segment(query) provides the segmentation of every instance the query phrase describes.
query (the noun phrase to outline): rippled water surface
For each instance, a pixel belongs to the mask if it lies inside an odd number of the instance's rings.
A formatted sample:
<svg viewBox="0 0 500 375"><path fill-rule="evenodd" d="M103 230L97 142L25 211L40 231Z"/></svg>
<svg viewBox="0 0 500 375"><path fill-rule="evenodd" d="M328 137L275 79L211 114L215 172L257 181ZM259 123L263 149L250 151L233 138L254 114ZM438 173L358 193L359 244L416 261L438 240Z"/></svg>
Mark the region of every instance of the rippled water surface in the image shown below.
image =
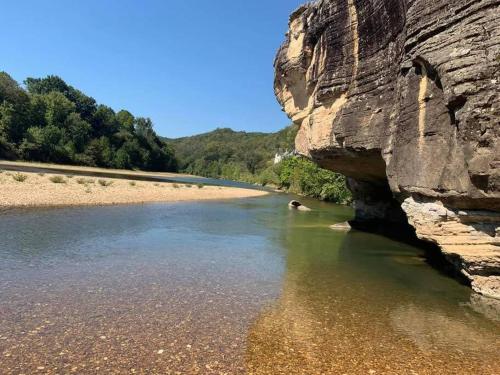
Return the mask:
<svg viewBox="0 0 500 375"><path fill-rule="evenodd" d="M499 374L500 370L498 359L500 326L494 317L468 289L431 268L424 261L420 250L379 236L357 232L334 232L327 226L350 218L351 209L313 201L306 201L314 210L310 212L289 211L286 205L291 196L271 195L266 197L235 201L18 211L0 214L0 374L62 373L164 373L367 374Z"/></svg>

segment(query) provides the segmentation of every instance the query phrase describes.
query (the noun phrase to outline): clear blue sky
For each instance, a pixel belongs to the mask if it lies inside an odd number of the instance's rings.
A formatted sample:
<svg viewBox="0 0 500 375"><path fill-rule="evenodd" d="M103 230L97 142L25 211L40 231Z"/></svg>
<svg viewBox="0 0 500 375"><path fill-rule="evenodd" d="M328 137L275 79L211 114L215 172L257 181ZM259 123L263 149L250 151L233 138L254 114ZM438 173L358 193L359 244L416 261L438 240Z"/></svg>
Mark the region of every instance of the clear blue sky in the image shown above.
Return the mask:
<svg viewBox="0 0 500 375"><path fill-rule="evenodd" d="M124 108L130 110L134 115L151 117L159 134L170 137L189 135L211 130L217 127L230 127L237 130L260 131L275 131L289 124L276 101L273 92L273 59L287 29L288 16L304 0L87 0L77 1L59 0L15 0L3 2L0 20L0 70L4 70L20 83L27 77L41 77L50 74L58 75L96 100L117 110Z"/></svg>

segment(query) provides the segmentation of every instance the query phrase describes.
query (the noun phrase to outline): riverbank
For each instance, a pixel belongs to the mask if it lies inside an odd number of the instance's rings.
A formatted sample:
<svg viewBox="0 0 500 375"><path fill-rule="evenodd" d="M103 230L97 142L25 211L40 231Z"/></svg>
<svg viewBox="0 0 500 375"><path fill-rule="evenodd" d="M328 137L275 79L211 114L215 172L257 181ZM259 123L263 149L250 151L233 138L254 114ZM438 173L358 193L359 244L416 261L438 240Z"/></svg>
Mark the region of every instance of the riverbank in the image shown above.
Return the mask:
<svg viewBox="0 0 500 375"><path fill-rule="evenodd" d="M167 172L150 172L138 170L130 170L106 168L79 166L59 164L34 162L10 161L4 160L0 160L0 169L9 171L30 172L65 173L82 175L123 178L153 180L157 180L161 178L197 177L192 175L179 173Z"/></svg>
<svg viewBox="0 0 500 375"><path fill-rule="evenodd" d="M77 174L72 169L72 174L64 175L60 174L4 171L0 174L0 210L28 207L54 207L100 205L137 204L143 203L230 199L264 196L267 192L256 190L238 188L163 182L143 181L121 178L108 178L81 176Z"/></svg>

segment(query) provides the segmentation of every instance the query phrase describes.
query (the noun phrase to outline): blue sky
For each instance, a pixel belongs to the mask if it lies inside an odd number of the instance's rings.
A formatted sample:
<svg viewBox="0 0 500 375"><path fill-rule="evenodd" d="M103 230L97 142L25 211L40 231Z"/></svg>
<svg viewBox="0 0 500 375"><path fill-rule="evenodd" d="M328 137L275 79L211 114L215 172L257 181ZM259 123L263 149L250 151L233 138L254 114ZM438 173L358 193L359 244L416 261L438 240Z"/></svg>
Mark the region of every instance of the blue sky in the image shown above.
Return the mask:
<svg viewBox="0 0 500 375"><path fill-rule="evenodd" d="M0 20L0 70L4 70L20 83L27 77L41 77L50 74L58 75L96 100L117 110L124 108L139 116L151 117L159 134L170 137L189 135L211 130L217 127L230 127L237 130L274 132L290 123L275 100L273 92L273 59L287 29L288 16L304 0L124 0L38 1L15 0L3 2Z"/></svg>

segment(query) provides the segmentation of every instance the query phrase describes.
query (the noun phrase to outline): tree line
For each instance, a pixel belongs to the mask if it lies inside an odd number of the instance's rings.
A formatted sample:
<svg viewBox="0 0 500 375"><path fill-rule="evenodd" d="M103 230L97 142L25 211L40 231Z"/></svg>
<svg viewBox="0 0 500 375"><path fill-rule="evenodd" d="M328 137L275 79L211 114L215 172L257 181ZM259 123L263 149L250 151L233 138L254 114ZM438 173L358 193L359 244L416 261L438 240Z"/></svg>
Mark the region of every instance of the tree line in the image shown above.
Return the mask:
<svg viewBox="0 0 500 375"><path fill-rule="evenodd" d="M179 171L207 177L226 179L253 183L281 188L291 192L343 204L351 202L351 195L346 186L345 176L321 168L308 159L297 156L287 157L279 163L274 164L274 157L276 153L282 154L293 149L298 128L294 124L275 133L258 133L238 132L227 128L217 129L208 133L176 139L165 139L174 148L179 161Z"/></svg>
<svg viewBox="0 0 500 375"><path fill-rule="evenodd" d="M5 72L0 72L0 158L60 163L123 169L140 169L154 171L177 171L177 161L172 147L161 140L154 131L152 121L148 118L136 117L126 110L116 112L108 106L96 103L96 100L68 84L58 76L48 76L44 78L26 78L23 88Z"/></svg>

